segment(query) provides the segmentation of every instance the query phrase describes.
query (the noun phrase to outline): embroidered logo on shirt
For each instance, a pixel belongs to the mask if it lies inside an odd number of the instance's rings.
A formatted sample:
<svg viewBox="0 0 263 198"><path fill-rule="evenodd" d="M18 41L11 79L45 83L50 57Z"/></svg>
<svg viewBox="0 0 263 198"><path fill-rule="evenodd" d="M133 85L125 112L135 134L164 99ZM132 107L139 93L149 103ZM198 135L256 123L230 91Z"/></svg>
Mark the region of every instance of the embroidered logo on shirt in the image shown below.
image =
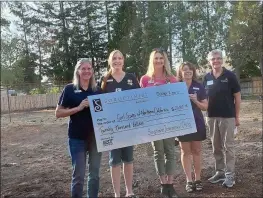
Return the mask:
<svg viewBox="0 0 263 198"><path fill-rule="evenodd" d="M78 90L74 90L74 93L78 93L83 92L81 90L77 89Z"/></svg>
<svg viewBox="0 0 263 198"><path fill-rule="evenodd" d="M127 81L127 85L128 84L132 86L133 84L132 80L130 79L128 79Z"/></svg>
<svg viewBox="0 0 263 198"><path fill-rule="evenodd" d="M220 81L223 82L227 83L228 81L228 79L226 78L223 80Z"/></svg>

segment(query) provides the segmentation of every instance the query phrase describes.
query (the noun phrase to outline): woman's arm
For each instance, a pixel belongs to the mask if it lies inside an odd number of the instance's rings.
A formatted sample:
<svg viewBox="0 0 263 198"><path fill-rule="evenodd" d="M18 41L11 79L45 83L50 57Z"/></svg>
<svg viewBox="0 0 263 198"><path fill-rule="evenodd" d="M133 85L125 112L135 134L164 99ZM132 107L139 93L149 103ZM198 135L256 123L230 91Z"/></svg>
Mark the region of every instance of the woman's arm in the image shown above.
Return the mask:
<svg viewBox="0 0 263 198"><path fill-rule="evenodd" d="M197 106L200 110L205 111L208 109L208 101L206 96L206 92L202 84L198 83L200 84L199 88L199 92L198 92L195 94L189 94L190 98Z"/></svg>
<svg viewBox="0 0 263 198"><path fill-rule="evenodd" d="M208 103L207 99L205 99L203 100L194 102L197 106L197 107L203 111L206 111L208 107Z"/></svg>
<svg viewBox="0 0 263 198"><path fill-rule="evenodd" d="M84 99L80 104L79 106L72 108L66 108L60 105L57 105L55 112L55 116L58 118L63 118L69 116L70 116L83 110L84 108L89 106L89 104L88 99Z"/></svg>
<svg viewBox="0 0 263 198"><path fill-rule="evenodd" d="M80 108L79 107L71 108L71 109L63 107L64 106L57 105L55 112L55 116L58 118L62 118L73 115L74 114L80 111Z"/></svg>

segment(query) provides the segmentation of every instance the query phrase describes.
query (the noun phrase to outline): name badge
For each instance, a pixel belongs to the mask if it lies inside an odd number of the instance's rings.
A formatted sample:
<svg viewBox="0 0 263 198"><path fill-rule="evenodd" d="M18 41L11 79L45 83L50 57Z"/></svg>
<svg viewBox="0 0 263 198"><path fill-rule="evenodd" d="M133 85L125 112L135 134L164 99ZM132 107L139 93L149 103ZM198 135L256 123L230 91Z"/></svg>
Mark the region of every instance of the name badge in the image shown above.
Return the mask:
<svg viewBox="0 0 263 198"><path fill-rule="evenodd" d="M115 92L119 92L123 90L121 88L117 88L116 87Z"/></svg>
<svg viewBox="0 0 263 198"><path fill-rule="evenodd" d="M154 82L152 79L148 81L149 84L153 84Z"/></svg>
<svg viewBox="0 0 263 198"><path fill-rule="evenodd" d="M207 81L207 85L210 86L208 85L213 85L213 80L209 80L211 81Z"/></svg>
<svg viewBox="0 0 263 198"><path fill-rule="evenodd" d="M108 79L107 82L113 82L113 79Z"/></svg>
<svg viewBox="0 0 263 198"><path fill-rule="evenodd" d="M194 90L199 90L199 88L197 87L193 87Z"/></svg>

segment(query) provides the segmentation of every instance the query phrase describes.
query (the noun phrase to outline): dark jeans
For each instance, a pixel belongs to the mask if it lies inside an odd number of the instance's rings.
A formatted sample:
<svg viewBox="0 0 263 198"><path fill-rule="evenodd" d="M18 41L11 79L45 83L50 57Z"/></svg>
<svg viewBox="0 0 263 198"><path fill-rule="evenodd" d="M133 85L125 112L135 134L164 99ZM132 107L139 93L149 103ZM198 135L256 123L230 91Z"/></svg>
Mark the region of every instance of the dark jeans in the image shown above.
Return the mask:
<svg viewBox="0 0 263 198"><path fill-rule="evenodd" d="M88 155L88 161L89 169L88 173L87 190L87 197L98 197L99 185L99 174L101 158L101 153L98 153L95 139L90 142L89 144L87 140L73 139L69 138L69 150L72 162L73 172L72 171L71 193L71 197L73 198L77 198L82 197L85 174L86 168L86 163L87 153Z"/></svg>

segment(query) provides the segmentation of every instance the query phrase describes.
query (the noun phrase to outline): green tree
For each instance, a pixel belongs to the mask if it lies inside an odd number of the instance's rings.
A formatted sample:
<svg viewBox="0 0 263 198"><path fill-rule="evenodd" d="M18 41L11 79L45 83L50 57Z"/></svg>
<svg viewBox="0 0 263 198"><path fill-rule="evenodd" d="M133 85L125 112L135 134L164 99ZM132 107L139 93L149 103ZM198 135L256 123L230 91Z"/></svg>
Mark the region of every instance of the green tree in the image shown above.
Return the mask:
<svg viewBox="0 0 263 198"><path fill-rule="evenodd" d="M247 76L251 71L251 67L258 68L262 63L262 2L232 2L232 16L229 25L229 36L227 42L228 55L230 58L229 62L232 64L238 77L238 78L243 75Z"/></svg>

